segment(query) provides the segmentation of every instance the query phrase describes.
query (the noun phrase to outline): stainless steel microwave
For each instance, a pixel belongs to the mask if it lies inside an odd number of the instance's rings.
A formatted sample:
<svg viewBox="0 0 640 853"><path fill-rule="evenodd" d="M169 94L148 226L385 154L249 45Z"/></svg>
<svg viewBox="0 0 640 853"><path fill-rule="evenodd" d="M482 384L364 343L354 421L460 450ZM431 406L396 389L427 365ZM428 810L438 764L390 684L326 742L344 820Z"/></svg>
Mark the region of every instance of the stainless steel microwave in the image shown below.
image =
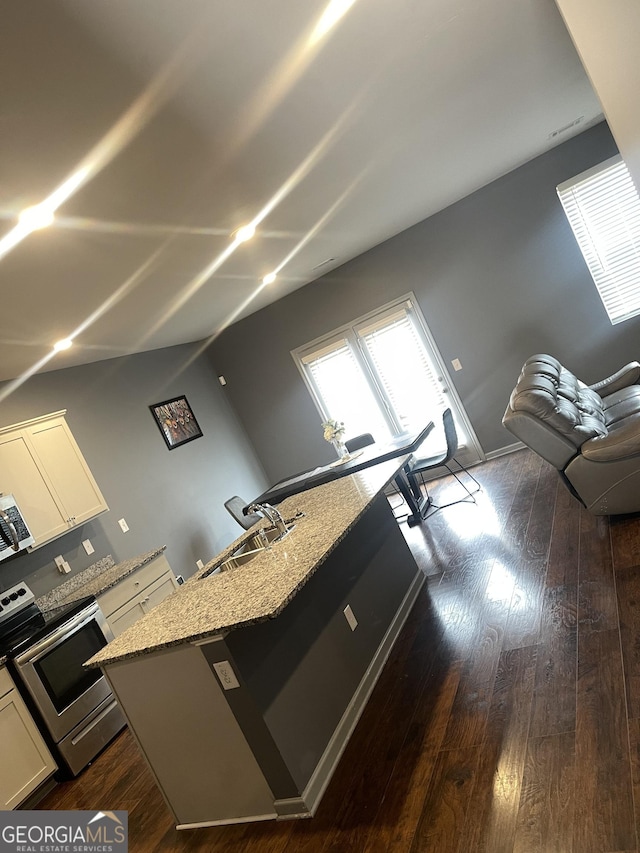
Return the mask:
<svg viewBox="0 0 640 853"><path fill-rule="evenodd" d="M24 550L35 543L34 539L13 495L3 493L0 497L0 560L6 559L16 553Z"/></svg>

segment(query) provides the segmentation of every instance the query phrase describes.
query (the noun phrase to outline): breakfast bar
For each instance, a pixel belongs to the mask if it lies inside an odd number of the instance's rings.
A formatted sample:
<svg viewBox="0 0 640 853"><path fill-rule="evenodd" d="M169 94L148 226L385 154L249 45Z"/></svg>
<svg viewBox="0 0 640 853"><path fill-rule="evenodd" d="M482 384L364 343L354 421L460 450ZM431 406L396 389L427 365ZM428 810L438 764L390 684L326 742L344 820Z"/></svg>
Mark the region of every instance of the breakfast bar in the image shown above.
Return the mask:
<svg viewBox="0 0 640 853"><path fill-rule="evenodd" d="M88 664L103 668L179 828L262 820L312 816L424 581L390 509L384 490L407 459L402 457L285 499L279 509L293 527L287 537L258 551L232 569L228 558L256 533L260 521L161 604L96 655Z"/></svg>

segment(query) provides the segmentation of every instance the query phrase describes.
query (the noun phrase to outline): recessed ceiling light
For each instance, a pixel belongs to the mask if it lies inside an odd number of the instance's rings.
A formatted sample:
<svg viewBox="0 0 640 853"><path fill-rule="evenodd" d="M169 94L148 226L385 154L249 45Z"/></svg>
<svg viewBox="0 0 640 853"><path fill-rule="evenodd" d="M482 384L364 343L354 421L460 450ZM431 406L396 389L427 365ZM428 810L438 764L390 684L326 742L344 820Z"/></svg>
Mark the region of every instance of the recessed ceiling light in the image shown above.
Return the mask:
<svg viewBox="0 0 640 853"><path fill-rule="evenodd" d="M72 346L73 341L69 338L65 338L58 341L54 344L53 348L54 352L57 352L68 349Z"/></svg>
<svg viewBox="0 0 640 853"><path fill-rule="evenodd" d="M52 224L54 220L54 212L50 207L40 204L25 209L19 215L19 223L31 231L44 228Z"/></svg>
<svg viewBox="0 0 640 853"><path fill-rule="evenodd" d="M268 285L272 283L276 280L276 274L272 272L264 276L262 282L264 285Z"/></svg>
<svg viewBox="0 0 640 853"><path fill-rule="evenodd" d="M255 226L250 224L240 228L236 233L236 240L239 242L244 242L250 239L254 236L255 232Z"/></svg>

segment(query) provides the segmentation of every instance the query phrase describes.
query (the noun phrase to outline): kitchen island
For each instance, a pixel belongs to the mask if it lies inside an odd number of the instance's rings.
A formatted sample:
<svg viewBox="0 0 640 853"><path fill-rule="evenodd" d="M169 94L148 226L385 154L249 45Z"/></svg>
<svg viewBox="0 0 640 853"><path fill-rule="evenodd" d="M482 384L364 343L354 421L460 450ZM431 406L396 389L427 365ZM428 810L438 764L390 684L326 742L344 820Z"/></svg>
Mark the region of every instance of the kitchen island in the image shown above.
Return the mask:
<svg viewBox="0 0 640 853"><path fill-rule="evenodd" d="M400 458L286 499L279 508L285 517L298 516L292 533L242 566L215 574L215 570L252 532L248 531L187 583L94 657L88 665L101 666L110 682L179 828L256 820L312 816L424 580L397 525L383 491L407 459Z"/></svg>

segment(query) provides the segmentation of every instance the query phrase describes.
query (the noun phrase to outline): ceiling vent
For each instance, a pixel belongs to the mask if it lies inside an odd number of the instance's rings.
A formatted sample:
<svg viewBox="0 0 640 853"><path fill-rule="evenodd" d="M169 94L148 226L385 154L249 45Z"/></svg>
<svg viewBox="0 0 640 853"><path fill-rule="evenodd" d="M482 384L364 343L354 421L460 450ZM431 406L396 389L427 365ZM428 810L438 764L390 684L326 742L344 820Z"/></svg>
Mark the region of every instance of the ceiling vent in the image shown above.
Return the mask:
<svg viewBox="0 0 640 853"><path fill-rule="evenodd" d="M336 260L336 258L332 257L323 261L317 265L312 268L312 271L315 271L328 264Z"/></svg>
<svg viewBox="0 0 640 853"><path fill-rule="evenodd" d="M580 117L567 124L564 126L553 131L548 135L548 139L553 139L559 136L564 134L573 128L581 124L584 120L584 116L580 116Z"/></svg>

